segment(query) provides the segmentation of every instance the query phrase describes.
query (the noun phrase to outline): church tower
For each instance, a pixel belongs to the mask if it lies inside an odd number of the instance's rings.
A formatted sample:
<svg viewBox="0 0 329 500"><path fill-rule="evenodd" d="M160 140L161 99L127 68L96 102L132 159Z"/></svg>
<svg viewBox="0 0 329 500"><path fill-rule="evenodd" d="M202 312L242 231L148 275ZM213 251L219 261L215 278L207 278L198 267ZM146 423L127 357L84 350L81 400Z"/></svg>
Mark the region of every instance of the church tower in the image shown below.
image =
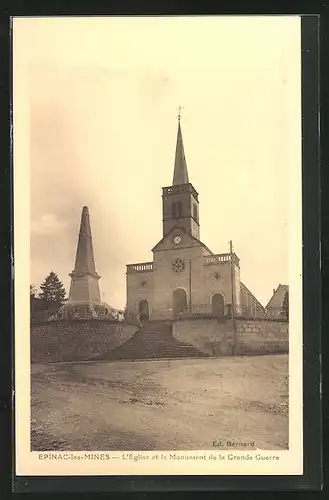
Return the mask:
<svg viewBox="0 0 329 500"><path fill-rule="evenodd" d="M178 128L176 146L173 181L171 186L162 188L163 210L163 238L175 227L182 227L187 233L199 240L200 235L199 222L199 208L198 193L189 181L186 158L185 157L180 118L178 114Z"/></svg>
<svg viewBox="0 0 329 500"><path fill-rule="evenodd" d="M214 254L200 239L198 194L189 178L179 114L172 186L162 187L162 201L163 215L162 219L163 231L162 237L152 249L153 260L127 265L126 281L127 291L127 311L140 315L143 319L160 320L176 320L180 314L198 314L222 316L229 310L228 305L240 306L240 273L239 260L233 250L220 254Z"/></svg>

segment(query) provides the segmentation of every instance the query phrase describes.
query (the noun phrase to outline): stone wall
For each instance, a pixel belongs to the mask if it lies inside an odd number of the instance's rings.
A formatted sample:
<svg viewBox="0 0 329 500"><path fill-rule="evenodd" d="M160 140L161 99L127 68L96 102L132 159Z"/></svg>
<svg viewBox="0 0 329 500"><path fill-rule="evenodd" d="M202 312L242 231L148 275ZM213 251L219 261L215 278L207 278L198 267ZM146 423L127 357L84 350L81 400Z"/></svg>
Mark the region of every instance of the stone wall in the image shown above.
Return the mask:
<svg viewBox="0 0 329 500"><path fill-rule="evenodd" d="M139 314L139 302L142 300L147 300L149 304L149 310L150 315L152 314L153 296L153 271L144 271L146 272L127 273L126 278L127 282L127 311L132 314Z"/></svg>
<svg viewBox="0 0 329 500"><path fill-rule="evenodd" d="M66 321L50 322L31 326L31 363L40 363L70 361L80 361L96 359L100 355L104 356L105 353L112 350L130 339L139 327L111 322L92 320L88 321Z"/></svg>
<svg viewBox="0 0 329 500"><path fill-rule="evenodd" d="M180 288L186 291L187 299L187 304L189 299L189 259L192 263L192 301L196 303L204 303L203 287L199 285L202 283L203 259L203 247L199 245L185 247L185 240L182 233L176 232L182 235L182 243L176 248L172 248L171 238L168 244L168 248L154 253L154 289L153 310L152 319L171 319L172 315L173 301L173 294L174 290ZM172 268L173 261L177 258L183 259L185 266L182 272L174 272ZM183 235L186 239L188 244L188 235Z"/></svg>
<svg viewBox="0 0 329 500"><path fill-rule="evenodd" d="M228 304L232 302L232 293L231 266L230 262L224 261L209 265L203 265L203 283L204 295L202 304L209 304L211 309L211 302L212 296L216 293L221 293L224 298L224 303ZM233 268L236 290L234 296L235 304L240 305L240 269L235 263ZM216 280L216 274L219 274L220 278ZM192 302L197 304L197 301Z"/></svg>
<svg viewBox="0 0 329 500"><path fill-rule="evenodd" d="M214 356L219 356L232 355L235 338L232 320L225 318L221 319L211 318L190 318L176 321L173 326L173 334L176 339L183 342L191 344L203 351ZM269 320L252 320L238 319L236 322L236 346L235 353L238 355L248 354L287 353L289 345L288 330L288 323L283 321Z"/></svg>
<svg viewBox="0 0 329 500"><path fill-rule="evenodd" d="M287 321L269 320L266 319L262 320L236 320L237 340L237 348L239 354L252 354L275 353L287 353L289 349L289 327Z"/></svg>
<svg viewBox="0 0 329 500"><path fill-rule="evenodd" d="M212 318L205 319L203 318L192 318L190 319L185 319L174 322L173 327L173 336L179 341L193 345L202 351L213 356L228 355L232 354L233 332L232 321L223 319L222 321Z"/></svg>

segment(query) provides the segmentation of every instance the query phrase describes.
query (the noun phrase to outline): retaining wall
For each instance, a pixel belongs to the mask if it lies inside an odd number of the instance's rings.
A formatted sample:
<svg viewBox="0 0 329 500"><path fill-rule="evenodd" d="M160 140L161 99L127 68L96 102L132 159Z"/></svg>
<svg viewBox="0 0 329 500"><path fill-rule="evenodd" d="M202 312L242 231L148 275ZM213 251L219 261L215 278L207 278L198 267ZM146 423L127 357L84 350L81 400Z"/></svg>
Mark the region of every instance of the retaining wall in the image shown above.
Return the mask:
<svg viewBox="0 0 329 500"><path fill-rule="evenodd" d="M236 320L237 340L237 347L238 353L243 354L288 353L289 349L289 325L287 321L271 320L267 320Z"/></svg>
<svg viewBox="0 0 329 500"><path fill-rule="evenodd" d="M99 356L114 349L131 338L137 330L138 326L127 325L120 323L92 320L88 321L67 321L49 322L31 326L31 363L38 363L56 362L67 361L80 361L96 359Z"/></svg>
<svg viewBox="0 0 329 500"><path fill-rule="evenodd" d="M261 320L239 319L235 320L236 328L236 335L234 334L233 323L231 319L201 318L187 318L174 322L173 327L173 334L176 339L183 342L192 344L202 351L215 356L233 355L233 350L234 342L236 342L235 354L262 354L287 353L289 348L289 341L288 322L268 319Z"/></svg>

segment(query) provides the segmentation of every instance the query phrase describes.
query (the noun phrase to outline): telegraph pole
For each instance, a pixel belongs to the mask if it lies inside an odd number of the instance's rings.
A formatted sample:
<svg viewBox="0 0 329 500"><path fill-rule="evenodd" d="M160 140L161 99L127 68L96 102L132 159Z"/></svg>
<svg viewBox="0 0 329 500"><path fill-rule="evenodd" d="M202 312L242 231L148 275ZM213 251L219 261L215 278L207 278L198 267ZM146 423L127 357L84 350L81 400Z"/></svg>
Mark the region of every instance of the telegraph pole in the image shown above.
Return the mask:
<svg viewBox="0 0 329 500"><path fill-rule="evenodd" d="M235 312L235 297L234 293L235 283L234 277L233 258L233 247L231 239L229 243L230 247L230 259L231 281L231 315L233 330L233 355L235 355L236 349L236 333Z"/></svg>
<svg viewBox="0 0 329 500"><path fill-rule="evenodd" d="M192 313L192 280L191 263L191 258L189 261L189 312Z"/></svg>

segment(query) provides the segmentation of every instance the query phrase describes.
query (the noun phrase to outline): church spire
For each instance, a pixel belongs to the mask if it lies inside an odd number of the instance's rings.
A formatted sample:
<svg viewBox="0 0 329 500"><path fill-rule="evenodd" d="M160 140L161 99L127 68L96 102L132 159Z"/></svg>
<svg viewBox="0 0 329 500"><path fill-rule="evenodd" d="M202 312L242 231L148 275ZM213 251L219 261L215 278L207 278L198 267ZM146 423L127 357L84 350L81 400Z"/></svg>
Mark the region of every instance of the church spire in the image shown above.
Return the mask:
<svg viewBox="0 0 329 500"><path fill-rule="evenodd" d="M175 159L174 171L173 180L173 185L177 185L188 184L189 182L187 166L184 150L182 135L180 121L181 117L180 113L181 107L179 107L178 122L178 129L176 146Z"/></svg>
<svg viewBox="0 0 329 500"><path fill-rule="evenodd" d="M85 273L96 274L94 255L92 239L90 224L89 213L88 207L84 206L82 211L80 227L76 256L75 265L73 273Z"/></svg>

